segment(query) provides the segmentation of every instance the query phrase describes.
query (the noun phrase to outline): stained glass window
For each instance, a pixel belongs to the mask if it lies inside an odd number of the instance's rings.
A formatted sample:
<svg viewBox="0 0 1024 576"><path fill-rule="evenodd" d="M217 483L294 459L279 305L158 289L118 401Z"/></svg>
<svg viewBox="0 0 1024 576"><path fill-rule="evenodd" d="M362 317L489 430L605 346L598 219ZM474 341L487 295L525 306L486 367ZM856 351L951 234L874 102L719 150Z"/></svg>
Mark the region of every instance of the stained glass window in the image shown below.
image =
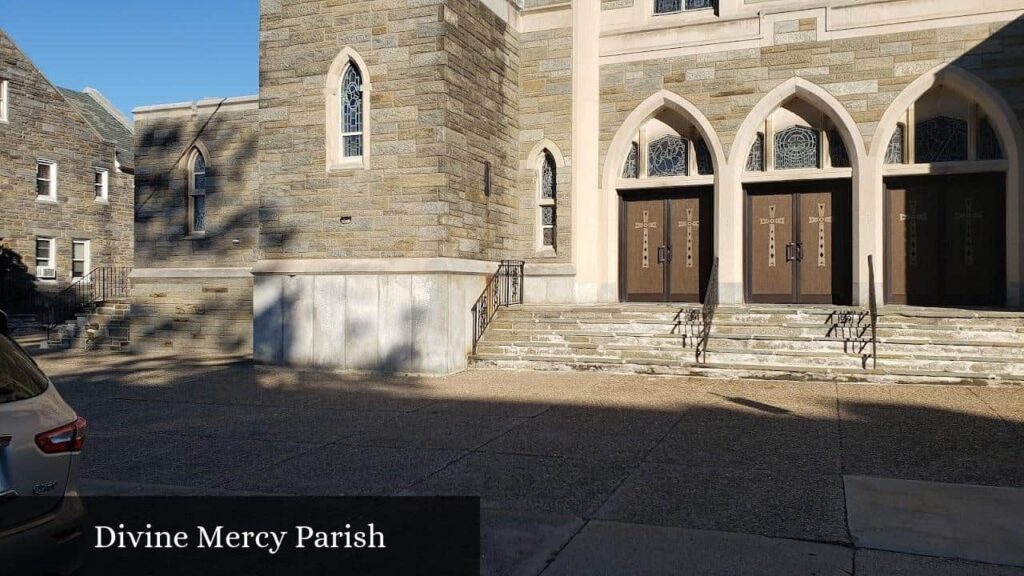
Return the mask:
<svg viewBox="0 0 1024 576"><path fill-rule="evenodd" d="M1004 157L1002 149L997 136L993 127L987 118L982 118L979 123L979 127L977 139L977 160L984 160L1002 159Z"/></svg>
<svg viewBox="0 0 1024 576"><path fill-rule="evenodd" d="M556 195L556 170L553 159L549 153L545 153L544 159L541 172L541 197L545 199L555 199Z"/></svg>
<svg viewBox="0 0 1024 576"><path fill-rule="evenodd" d="M714 8L715 4L715 0L654 0L654 14L665 14L677 12L684 10L697 10L701 9Z"/></svg>
<svg viewBox="0 0 1024 576"><path fill-rule="evenodd" d="M709 8L714 8L714 0L686 0L685 6L687 10L693 10Z"/></svg>
<svg viewBox="0 0 1024 576"><path fill-rule="evenodd" d="M746 166L746 171L764 171L765 167L764 156L764 133L757 133L749 151Z"/></svg>
<svg viewBox="0 0 1024 576"><path fill-rule="evenodd" d="M206 220L205 205L207 165L203 154L198 150L194 150L190 170L189 210L190 214L189 226L191 232L204 232Z"/></svg>
<svg viewBox="0 0 1024 576"><path fill-rule="evenodd" d="M819 168L820 148L820 137L818 131L802 126L793 126L775 134L775 160L775 169Z"/></svg>
<svg viewBox="0 0 1024 576"><path fill-rule="evenodd" d="M542 245L546 247L555 247L555 233L557 221L556 218L556 208L553 206L541 206Z"/></svg>
<svg viewBox="0 0 1024 576"><path fill-rule="evenodd" d="M343 156L348 157L361 156L362 152L363 110L363 100L362 81L360 73L356 66L350 64L343 76L341 83Z"/></svg>
<svg viewBox="0 0 1024 576"><path fill-rule="evenodd" d="M943 116L939 116L917 123L915 129L915 163L922 163L954 161L967 160L968 138L968 128L965 120Z"/></svg>
<svg viewBox="0 0 1024 576"><path fill-rule="evenodd" d="M714 167L710 151L704 139L699 139L696 144L696 157L698 174L703 175L707 175L714 174Z"/></svg>
<svg viewBox="0 0 1024 576"><path fill-rule="evenodd" d="M831 167L850 167L850 162L846 146L841 136L836 129L828 131L829 152Z"/></svg>
<svg viewBox="0 0 1024 576"><path fill-rule="evenodd" d="M888 144L885 157L885 164L902 164L905 160L905 125L899 122Z"/></svg>
<svg viewBox="0 0 1024 576"><path fill-rule="evenodd" d="M648 175L654 177L688 175L688 140L677 136L667 135L652 141L648 147Z"/></svg>
<svg viewBox="0 0 1024 576"><path fill-rule="evenodd" d="M628 155L624 164L622 176L624 178L639 178L639 144L636 142L632 142Z"/></svg>

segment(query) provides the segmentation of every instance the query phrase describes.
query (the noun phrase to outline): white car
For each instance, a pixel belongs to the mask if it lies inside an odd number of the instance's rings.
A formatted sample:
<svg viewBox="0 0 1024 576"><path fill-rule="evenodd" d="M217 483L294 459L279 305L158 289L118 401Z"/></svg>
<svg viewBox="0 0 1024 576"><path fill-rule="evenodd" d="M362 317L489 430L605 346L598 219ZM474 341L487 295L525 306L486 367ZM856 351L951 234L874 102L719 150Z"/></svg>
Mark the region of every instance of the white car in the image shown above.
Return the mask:
<svg viewBox="0 0 1024 576"><path fill-rule="evenodd" d="M73 482L76 463L83 444L86 424L62 398L38 365L10 336L7 326L7 317L0 310L0 575L69 574L78 568L83 528L83 509Z"/></svg>

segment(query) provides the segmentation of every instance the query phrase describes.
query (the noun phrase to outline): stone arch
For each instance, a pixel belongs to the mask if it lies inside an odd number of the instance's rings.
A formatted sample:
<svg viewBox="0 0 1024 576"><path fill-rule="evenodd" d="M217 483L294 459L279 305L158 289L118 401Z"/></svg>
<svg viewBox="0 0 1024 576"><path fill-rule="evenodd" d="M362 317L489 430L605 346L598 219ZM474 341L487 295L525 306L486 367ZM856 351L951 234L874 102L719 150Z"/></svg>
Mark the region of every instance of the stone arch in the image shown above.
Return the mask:
<svg viewBox="0 0 1024 576"><path fill-rule="evenodd" d="M634 135L645 123L663 110L669 110L677 114L696 127L707 144L710 151L716 174L725 168L726 161L720 139L710 122L698 108L684 98L673 92L663 89L653 94L642 102L626 117L613 138L605 157L602 181L606 190L613 190Z"/></svg>
<svg viewBox="0 0 1024 576"><path fill-rule="evenodd" d="M1007 287L1006 304L1011 307L1021 306L1024 301L1024 251L1021 246L1024 221L1022 206L1022 181L1021 168L1024 163L1024 132L1013 110L1000 93L983 79L955 65L942 64L925 73L909 84L892 102L877 125L872 141L869 159L873 171L877 176L873 182L879 205L884 191L883 175L885 151L898 122L905 111L931 89L937 86L943 86L978 104L990 118L1007 160L1006 175L1006 277Z"/></svg>
<svg viewBox="0 0 1024 576"><path fill-rule="evenodd" d="M370 124L371 84L369 70L361 56L352 47L344 47L332 62L328 70L324 89L326 118L325 125L327 171L358 168L368 169L370 165ZM341 107L339 90L341 79L349 66L354 66L360 74L362 85L362 156L346 158L342 156L340 144Z"/></svg>
<svg viewBox="0 0 1024 576"><path fill-rule="evenodd" d="M554 159L556 167L560 168L564 168L566 164L565 158L557 144L548 138L544 138L536 143L532 148L523 164L521 165L521 169L532 169L536 166L544 151L546 150L551 154Z"/></svg>

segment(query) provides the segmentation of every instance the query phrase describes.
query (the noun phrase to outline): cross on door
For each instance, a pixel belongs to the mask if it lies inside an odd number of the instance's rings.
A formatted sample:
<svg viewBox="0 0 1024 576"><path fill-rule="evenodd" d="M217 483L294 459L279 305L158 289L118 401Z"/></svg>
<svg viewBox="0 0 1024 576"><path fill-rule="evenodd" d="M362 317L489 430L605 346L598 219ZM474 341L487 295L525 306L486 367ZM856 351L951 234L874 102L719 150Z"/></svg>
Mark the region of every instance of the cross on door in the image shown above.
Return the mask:
<svg viewBox="0 0 1024 576"><path fill-rule="evenodd" d="M776 218L776 207L774 204L768 206L769 212L769 218L759 218L760 225L768 225L769 229L769 267L776 267L776 224L782 225L785 224L785 217L780 217Z"/></svg>
<svg viewBox="0 0 1024 576"><path fill-rule="evenodd" d="M643 222L635 222L635 229L642 229L642 268L649 268L649 229L657 229L657 222L649 222L649 210L643 210L642 214Z"/></svg>
<svg viewBox="0 0 1024 576"><path fill-rule="evenodd" d="M982 220L984 217L984 211L973 212L973 198L965 198L964 203L965 208L963 212L956 212L953 217L957 220L964 220L965 225L964 230L965 235L964 242L964 259L965 265L973 265L973 231L972 220Z"/></svg>
<svg viewBox="0 0 1024 576"><path fill-rule="evenodd" d="M810 216L808 219L811 224L818 223L818 267L826 267L825 253L826 249L825 234L825 223L832 223L833 217L825 215L826 207L826 203L818 203L817 208L818 216Z"/></svg>
<svg viewBox="0 0 1024 576"><path fill-rule="evenodd" d="M927 221L928 216L927 212L917 212L917 200L908 200L908 213L902 213L898 216L901 222L907 222L908 262L908 266L916 266L918 261L918 229L917 222Z"/></svg>
<svg viewBox="0 0 1024 576"><path fill-rule="evenodd" d="M686 208L686 220L678 222L678 228L686 228L686 268L692 268L694 260L693 239L694 228L699 227L699 219L694 221L693 216L694 209L690 208Z"/></svg>

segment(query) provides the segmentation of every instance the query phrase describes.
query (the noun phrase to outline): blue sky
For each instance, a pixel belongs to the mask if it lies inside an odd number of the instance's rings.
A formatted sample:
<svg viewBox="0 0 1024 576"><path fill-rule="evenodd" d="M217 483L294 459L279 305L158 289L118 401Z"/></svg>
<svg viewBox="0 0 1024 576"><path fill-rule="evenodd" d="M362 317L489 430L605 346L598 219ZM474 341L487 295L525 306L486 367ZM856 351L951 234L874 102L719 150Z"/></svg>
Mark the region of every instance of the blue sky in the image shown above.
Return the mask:
<svg viewBox="0 0 1024 576"><path fill-rule="evenodd" d="M54 84L80 90L88 85L99 90L127 115L135 106L192 100L208 96L236 96L256 94L258 90L258 0L0 0L0 25Z"/></svg>

